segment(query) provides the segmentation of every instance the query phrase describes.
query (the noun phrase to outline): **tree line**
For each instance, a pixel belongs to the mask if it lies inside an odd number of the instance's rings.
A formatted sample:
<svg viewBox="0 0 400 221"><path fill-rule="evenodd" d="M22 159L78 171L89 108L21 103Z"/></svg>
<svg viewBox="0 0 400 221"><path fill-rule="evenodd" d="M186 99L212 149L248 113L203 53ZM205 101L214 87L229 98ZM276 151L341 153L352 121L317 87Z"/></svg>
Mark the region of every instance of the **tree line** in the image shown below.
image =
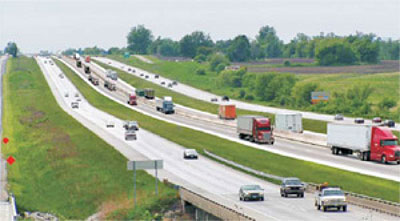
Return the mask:
<svg viewBox="0 0 400 221"><path fill-rule="evenodd" d="M308 36L302 33L297 34L291 41L285 44L278 36L275 29L270 26L261 27L257 35L252 39L245 35L238 35L232 39L213 41L210 36L201 31L195 31L182 37L179 41L160 37L154 38L152 31L142 25L138 25L130 30L127 36L127 48L121 48L113 47L107 50L95 47L75 50L70 48L66 53L73 53L77 51L86 54L98 55L99 54L123 54L127 52L139 54L150 54L171 57L186 57L201 61L207 60L209 56L216 54L223 54L230 62L241 62L263 60L266 58L314 58L319 65L336 65L369 64L378 63L381 59L390 60L398 60L400 56L400 40L384 40L374 34L365 34L358 32L356 34L347 36L338 36L333 33L325 34L322 33L318 36Z"/></svg>

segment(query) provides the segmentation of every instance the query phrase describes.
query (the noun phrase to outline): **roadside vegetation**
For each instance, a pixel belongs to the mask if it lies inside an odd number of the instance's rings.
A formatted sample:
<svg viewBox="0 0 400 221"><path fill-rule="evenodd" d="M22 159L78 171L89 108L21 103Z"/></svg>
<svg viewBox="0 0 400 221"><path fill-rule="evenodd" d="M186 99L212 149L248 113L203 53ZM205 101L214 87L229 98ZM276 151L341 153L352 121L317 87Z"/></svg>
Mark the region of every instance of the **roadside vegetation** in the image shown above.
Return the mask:
<svg viewBox="0 0 400 221"><path fill-rule="evenodd" d="M12 156L16 159L15 163L8 166L8 180L10 191L15 194L19 212L30 211L50 212L62 219L78 219L82 220L98 212L111 219L150 219L153 215L166 209L177 200L176 190L161 183L159 197L154 196L154 178L143 171L137 173L138 204L137 208L133 210L133 186L132 171L127 171L126 166L127 159L112 147L65 112L59 107L39 67L34 59L25 57L8 59L7 72L4 76L3 85L3 136L11 139L7 145L3 145L2 151L5 157Z"/></svg>
<svg viewBox="0 0 400 221"><path fill-rule="evenodd" d="M119 77L126 82L136 88L142 89L145 88L151 88L155 89L155 93L157 97L169 96L173 97L175 103L179 104L195 109L214 114L218 114L218 105L193 98L171 90L135 76L100 62L96 62L101 66L106 69L111 69L117 72ZM327 123L323 121L313 120L303 118L303 129L319 133L326 133L327 127ZM270 118L274 123L275 115L263 112L258 112L240 109L237 109L237 115L257 115L264 116Z"/></svg>
<svg viewBox="0 0 400 221"><path fill-rule="evenodd" d="M99 94L70 69L59 61L56 62L66 75L93 106L122 119L136 119L142 127L149 131L187 148L195 148L199 153L203 153L203 150L207 150L225 158L261 171L285 177L293 176L298 177L304 181L317 183L328 182L333 185L339 185L345 190L368 195L396 202L400 202L399 196L400 192L398 186L400 182L391 181L370 176L363 175L318 164L282 156L246 146L211 135L155 119L139 113L112 100Z"/></svg>

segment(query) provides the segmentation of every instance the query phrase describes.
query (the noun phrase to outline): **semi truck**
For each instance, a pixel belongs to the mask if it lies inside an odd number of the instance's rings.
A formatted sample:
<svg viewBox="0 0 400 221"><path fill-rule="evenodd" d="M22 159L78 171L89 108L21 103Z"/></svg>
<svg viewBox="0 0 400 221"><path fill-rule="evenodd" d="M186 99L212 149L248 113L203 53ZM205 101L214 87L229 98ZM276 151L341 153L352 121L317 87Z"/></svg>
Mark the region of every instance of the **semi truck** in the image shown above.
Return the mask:
<svg viewBox="0 0 400 221"><path fill-rule="evenodd" d="M397 137L392 134L391 130L385 128L372 125L363 125L347 124L329 123L327 129L327 143L334 155L345 155L354 154L358 156L360 160L367 161L367 160L378 161L385 163L393 161L400 165L400 148Z"/></svg>
<svg viewBox="0 0 400 221"><path fill-rule="evenodd" d="M162 99L156 100L156 110L161 112L165 114L171 114L175 113L173 102L171 97L165 97Z"/></svg>
<svg viewBox="0 0 400 221"><path fill-rule="evenodd" d="M112 70L109 69L105 72L107 72L106 75L106 77L113 79L111 80L116 80L118 79L118 75L117 72L116 72Z"/></svg>
<svg viewBox="0 0 400 221"><path fill-rule="evenodd" d="M136 89L135 91L137 96L142 97L146 96L145 95L145 93L143 89Z"/></svg>
<svg viewBox="0 0 400 221"><path fill-rule="evenodd" d="M78 68L82 67L82 62L80 60L76 60L76 65Z"/></svg>
<svg viewBox="0 0 400 221"><path fill-rule="evenodd" d="M83 64L84 68L84 71L86 74L90 74L91 72L90 68L88 64Z"/></svg>
<svg viewBox="0 0 400 221"><path fill-rule="evenodd" d="M104 87L108 88L110 91L116 91L116 87L115 83L110 82L112 81L106 80L104 83Z"/></svg>
<svg viewBox="0 0 400 221"><path fill-rule="evenodd" d="M90 63L91 59L91 57L90 56L86 56L85 61L85 62Z"/></svg>
<svg viewBox="0 0 400 221"><path fill-rule="evenodd" d="M146 88L145 90L144 88L144 97L148 99L154 99L155 95L155 93L154 89L150 88Z"/></svg>
<svg viewBox="0 0 400 221"><path fill-rule="evenodd" d="M127 103L130 105L137 105L137 99L136 94L132 93L128 95L128 99Z"/></svg>
<svg viewBox="0 0 400 221"><path fill-rule="evenodd" d="M301 133L303 132L302 123L302 114L300 113L277 113L275 116L275 129L285 131L289 131L297 133Z"/></svg>
<svg viewBox="0 0 400 221"><path fill-rule="evenodd" d="M262 116L244 115L237 117L237 132L240 139L248 140L252 142L273 144L274 142L273 130L271 126L271 122L270 119Z"/></svg>
<svg viewBox="0 0 400 221"><path fill-rule="evenodd" d="M220 119L231 120L237 119L236 118L236 107L235 105L227 104L222 105L222 104L219 106L219 110L218 115Z"/></svg>
<svg viewBox="0 0 400 221"><path fill-rule="evenodd" d="M99 85L99 79L98 78L93 76L94 75L89 75L88 78L89 81L92 82L93 85Z"/></svg>

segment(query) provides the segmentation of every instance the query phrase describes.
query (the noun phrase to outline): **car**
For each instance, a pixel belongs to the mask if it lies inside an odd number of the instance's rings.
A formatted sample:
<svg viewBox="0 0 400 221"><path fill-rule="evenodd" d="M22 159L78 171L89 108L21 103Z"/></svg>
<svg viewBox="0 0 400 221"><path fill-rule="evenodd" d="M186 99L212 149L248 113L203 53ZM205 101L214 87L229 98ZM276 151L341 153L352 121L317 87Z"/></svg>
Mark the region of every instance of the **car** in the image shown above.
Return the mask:
<svg viewBox="0 0 400 221"><path fill-rule="evenodd" d="M244 185L240 187L239 194L239 200L242 201L255 200L264 201L264 189L263 189L258 185Z"/></svg>
<svg viewBox="0 0 400 221"><path fill-rule="evenodd" d="M131 68L128 68L128 72L132 71L131 70Z"/></svg>
<svg viewBox="0 0 400 221"><path fill-rule="evenodd" d="M114 121L110 120L109 119L106 123L106 128L114 128L115 126L115 125Z"/></svg>
<svg viewBox="0 0 400 221"><path fill-rule="evenodd" d="M155 77L154 78L158 79L159 77L159 75L157 74L153 76Z"/></svg>
<svg viewBox="0 0 400 221"><path fill-rule="evenodd" d="M375 123L381 123L382 121L383 120L379 117L376 117L372 119L372 122Z"/></svg>
<svg viewBox="0 0 400 221"><path fill-rule="evenodd" d="M139 75L142 77L145 75L142 73Z"/></svg>
<svg viewBox="0 0 400 221"><path fill-rule="evenodd" d="M125 140L136 140L137 138L137 136L135 130L126 130L125 133Z"/></svg>
<svg viewBox="0 0 400 221"><path fill-rule="evenodd" d="M69 97L69 93L67 92L65 92L64 96L67 97Z"/></svg>
<svg viewBox="0 0 400 221"><path fill-rule="evenodd" d="M364 123L364 119L362 118L355 118L354 123L359 124L363 124Z"/></svg>
<svg viewBox="0 0 400 221"><path fill-rule="evenodd" d="M139 130L139 126L137 122L138 121L125 121L123 125L123 127L127 130Z"/></svg>
<svg viewBox="0 0 400 221"><path fill-rule="evenodd" d="M227 96L223 96L221 100L224 101L229 101L229 97Z"/></svg>
<svg viewBox="0 0 400 221"><path fill-rule="evenodd" d="M79 93L77 91L75 94L75 97L79 97Z"/></svg>
<svg viewBox="0 0 400 221"><path fill-rule="evenodd" d="M172 88L173 85L170 83L168 85L169 88Z"/></svg>
<svg viewBox="0 0 400 221"><path fill-rule="evenodd" d="M385 120L383 123L384 126L391 127L395 127L395 121L391 120L387 119L389 120Z"/></svg>
<svg viewBox="0 0 400 221"><path fill-rule="evenodd" d="M218 98L214 97L215 98L211 98L211 102L218 102Z"/></svg>
<svg viewBox="0 0 400 221"><path fill-rule="evenodd" d="M284 178L282 181L280 188L280 193L281 197L288 197L289 194L296 194L298 198L299 197L304 197L305 187L304 185L299 179L294 177L289 177L291 178Z"/></svg>
<svg viewBox="0 0 400 221"><path fill-rule="evenodd" d="M173 85L178 85L178 82L177 81L173 81L172 84Z"/></svg>
<svg viewBox="0 0 400 221"><path fill-rule="evenodd" d="M111 64L111 62L108 62L108 64Z"/></svg>
<svg viewBox="0 0 400 221"><path fill-rule="evenodd" d="M342 209L344 212L347 211L347 206L346 197L344 193L339 187L334 187L324 186L319 189L315 198L315 205L318 210L323 210L325 213L328 209L332 208L336 208L339 212Z"/></svg>
<svg viewBox="0 0 400 221"><path fill-rule="evenodd" d="M163 81L162 80L161 85L165 85L165 82Z"/></svg>
<svg viewBox="0 0 400 221"><path fill-rule="evenodd" d="M147 75L144 77L147 79L150 77Z"/></svg>
<svg viewBox="0 0 400 221"><path fill-rule="evenodd" d="M186 159L198 159L198 154L196 150L194 149L185 149L183 154L183 158Z"/></svg>
<svg viewBox="0 0 400 221"><path fill-rule="evenodd" d="M344 120L344 116L341 114L336 114L334 118L334 120L339 120L337 121Z"/></svg>
<svg viewBox="0 0 400 221"><path fill-rule="evenodd" d="M79 103L77 102L71 102L71 107L74 108L79 108Z"/></svg>
<svg viewBox="0 0 400 221"><path fill-rule="evenodd" d="M60 72L59 76L62 80L64 77L65 76L61 73Z"/></svg>
<svg viewBox="0 0 400 221"><path fill-rule="evenodd" d="M79 102L81 101L81 98L77 98L76 101Z"/></svg>

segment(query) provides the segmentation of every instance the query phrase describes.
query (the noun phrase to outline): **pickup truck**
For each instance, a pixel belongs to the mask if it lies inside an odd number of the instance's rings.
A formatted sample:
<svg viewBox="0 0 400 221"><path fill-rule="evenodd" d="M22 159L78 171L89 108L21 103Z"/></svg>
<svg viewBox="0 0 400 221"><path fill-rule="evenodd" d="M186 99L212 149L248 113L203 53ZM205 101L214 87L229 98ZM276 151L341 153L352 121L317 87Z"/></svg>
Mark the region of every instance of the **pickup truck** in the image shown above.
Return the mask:
<svg viewBox="0 0 400 221"><path fill-rule="evenodd" d="M320 189L315 198L315 205L319 211L320 210L326 211L330 208L336 208L339 212L342 208L343 211L347 211L347 205L346 198L343 191L338 187L334 187L324 186L325 187L320 187Z"/></svg>
<svg viewBox="0 0 400 221"><path fill-rule="evenodd" d="M303 183L297 178L293 177L289 178L287 178L283 179L280 189L280 193L282 197L288 197L289 194L296 194L298 198L299 197L304 197L305 187Z"/></svg>
<svg viewBox="0 0 400 221"><path fill-rule="evenodd" d="M139 130L139 126L137 122L138 121L125 121L123 125L123 127L127 130Z"/></svg>

